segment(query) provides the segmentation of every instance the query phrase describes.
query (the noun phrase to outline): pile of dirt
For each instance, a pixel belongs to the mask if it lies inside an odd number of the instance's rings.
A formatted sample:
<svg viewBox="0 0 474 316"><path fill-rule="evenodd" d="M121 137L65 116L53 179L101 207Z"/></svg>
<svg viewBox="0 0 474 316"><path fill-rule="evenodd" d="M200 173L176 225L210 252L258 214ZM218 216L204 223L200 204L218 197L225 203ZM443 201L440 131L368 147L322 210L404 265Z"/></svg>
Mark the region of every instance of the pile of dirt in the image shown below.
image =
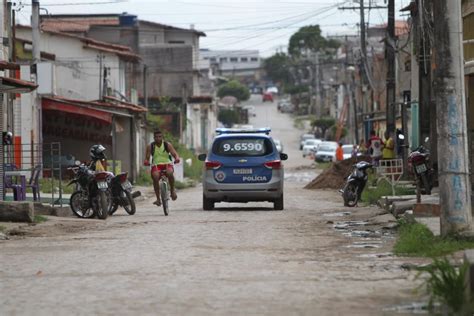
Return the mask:
<svg viewBox="0 0 474 316"><path fill-rule="evenodd" d="M325 170L308 184L303 188L308 189L341 189L343 186L347 177L352 170L352 166L356 163L363 160L370 161L370 157L357 157L357 159L353 158L348 159L338 162L332 163L329 168Z"/></svg>

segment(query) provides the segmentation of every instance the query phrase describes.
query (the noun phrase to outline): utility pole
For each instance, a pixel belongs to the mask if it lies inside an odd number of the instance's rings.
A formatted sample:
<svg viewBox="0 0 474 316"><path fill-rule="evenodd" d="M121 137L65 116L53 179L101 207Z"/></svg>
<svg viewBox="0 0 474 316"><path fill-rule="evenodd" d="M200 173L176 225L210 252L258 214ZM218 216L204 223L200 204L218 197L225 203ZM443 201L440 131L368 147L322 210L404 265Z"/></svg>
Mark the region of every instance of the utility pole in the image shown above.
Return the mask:
<svg viewBox="0 0 474 316"><path fill-rule="evenodd" d="M318 120L321 116L322 99L321 86L320 65L319 52L318 50L315 54L316 75L315 76L316 93L315 106L315 115Z"/></svg>
<svg viewBox="0 0 474 316"><path fill-rule="evenodd" d="M102 86L103 76L102 78L103 72L103 59L104 57L102 53L98 53L100 54L97 56L99 64L99 100L102 100L103 96L103 90Z"/></svg>
<svg viewBox="0 0 474 316"><path fill-rule="evenodd" d="M144 105L147 110L149 105L148 102L148 89L147 85L148 71L148 66L144 64L143 75L143 86Z"/></svg>
<svg viewBox="0 0 474 316"><path fill-rule="evenodd" d="M441 235L464 233L472 233L471 186L469 176L469 166L465 92L464 88L464 61L462 41L462 28L461 1L433 0L434 26L434 66L435 93L437 112L438 156L441 215Z"/></svg>
<svg viewBox="0 0 474 316"><path fill-rule="evenodd" d="M388 0L388 19L387 30L386 49L387 71L386 94L386 130L393 135L394 135L396 119L396 103L396 79L395 66L396 62L395 47L395 0Z"/></svg>
<svg viewBox="0 0 474 316"><path fill-rule="evenodd" d="M41 61L40 52L40 25L39 21L40 11L40 5L39 0L32 0L32 13L31 17L32 33L32 58L33 56L32 65L32 72L35 84L38 84L38 77L37 64ZM32 93L33 107L33 111L32 120L33 124L31 132L31 137L32 147L34 147L33 143L37 143L39 149L43 140L42 137L42 117L41 100L36 91L36 90ZM38 150L38 163L40 163L42 158L42 154L40 150ZM32 154L33 156L34 151L33 149ZM31 159L34 161L34 158Z"/></svg>

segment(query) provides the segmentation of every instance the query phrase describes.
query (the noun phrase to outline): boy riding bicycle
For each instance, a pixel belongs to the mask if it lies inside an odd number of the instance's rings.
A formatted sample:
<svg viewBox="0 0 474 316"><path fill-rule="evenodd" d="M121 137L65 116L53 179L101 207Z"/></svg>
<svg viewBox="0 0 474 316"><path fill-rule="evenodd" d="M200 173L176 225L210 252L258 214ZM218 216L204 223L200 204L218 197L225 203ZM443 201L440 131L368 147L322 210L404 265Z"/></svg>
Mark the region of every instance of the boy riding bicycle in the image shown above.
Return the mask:
<svg viewBox="0 0 474 316"><path fill-rule="evenodd" d="M175 187L174 171L172 157L174 158L174 163L176 164L180 162L180 157L174 148L171 143L164 141L162 132L159 130L154 131L154 142L148 145L146 150L144 166L150 166L149 157L152 156L151 167L151 175L153 180L153 184L156 197L156 201L152 204L159 206L161 205L159 182L162 171L166 171L166 175L169 181L172 201L177 199Z"/></svg>

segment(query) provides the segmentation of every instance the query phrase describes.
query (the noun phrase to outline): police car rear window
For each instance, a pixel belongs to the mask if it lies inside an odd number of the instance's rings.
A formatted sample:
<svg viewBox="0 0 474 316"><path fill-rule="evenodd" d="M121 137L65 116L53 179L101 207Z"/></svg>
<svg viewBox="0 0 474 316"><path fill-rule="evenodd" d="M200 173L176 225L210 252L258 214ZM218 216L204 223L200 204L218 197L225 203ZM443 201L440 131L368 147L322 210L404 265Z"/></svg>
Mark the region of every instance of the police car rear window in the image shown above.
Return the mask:
<svg viewBox="0 0 474 316"><path fill-rule="evenodd" d="M214 143L213 148L213 152L218 155L223 156L263 156L272 153L273 149L272 144L269 139L263 138L237 138L227 138L219 139Z"/></svg>

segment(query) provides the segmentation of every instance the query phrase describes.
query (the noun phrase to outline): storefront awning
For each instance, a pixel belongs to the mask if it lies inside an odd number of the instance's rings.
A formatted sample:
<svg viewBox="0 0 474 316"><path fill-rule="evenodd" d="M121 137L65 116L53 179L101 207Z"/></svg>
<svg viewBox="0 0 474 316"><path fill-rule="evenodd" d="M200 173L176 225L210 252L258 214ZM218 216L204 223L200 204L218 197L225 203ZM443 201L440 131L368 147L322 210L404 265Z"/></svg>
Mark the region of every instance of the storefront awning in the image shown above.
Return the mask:
<svg viewBox="0 0 474 316"><path fill-rule="evenodd" d="M53 110L58 111L75 114L91 117L105 122L111 124L112 122L112 113L103 110L90 108L81 104L78 104L59 99L44 97L42 99L42 107L43 111Z"/></svg>
<svg viewBox="0 0 474 316"><path fill-rule="evenodd" d="M0 93L27 93L31 92L37 88L38 86L35 84L31 82L12 78L4 77L0 77Z"/></svg>

